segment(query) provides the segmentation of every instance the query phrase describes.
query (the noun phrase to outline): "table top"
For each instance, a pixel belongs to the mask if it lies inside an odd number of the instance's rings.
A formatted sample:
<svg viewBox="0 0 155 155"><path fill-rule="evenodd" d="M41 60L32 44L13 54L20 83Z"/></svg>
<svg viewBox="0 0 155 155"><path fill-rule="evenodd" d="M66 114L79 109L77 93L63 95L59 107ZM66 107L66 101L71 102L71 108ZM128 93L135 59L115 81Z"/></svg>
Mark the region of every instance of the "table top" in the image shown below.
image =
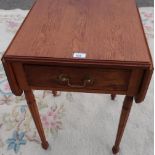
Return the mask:
<svg viewBox="0 0 155 155"><path fill-rule="evenodd" d="M84 53L85 54L83 61L103 61L133 63L131 62L137 63L150 64L152 63L150 54L142 26L139 14L134 0L118 0L120 1L112 0L38 0L32 8L7 50L5 54L6 57L11 58L39 59L60 60L71 60L78 59L73 56L76 53Z"/></svg>

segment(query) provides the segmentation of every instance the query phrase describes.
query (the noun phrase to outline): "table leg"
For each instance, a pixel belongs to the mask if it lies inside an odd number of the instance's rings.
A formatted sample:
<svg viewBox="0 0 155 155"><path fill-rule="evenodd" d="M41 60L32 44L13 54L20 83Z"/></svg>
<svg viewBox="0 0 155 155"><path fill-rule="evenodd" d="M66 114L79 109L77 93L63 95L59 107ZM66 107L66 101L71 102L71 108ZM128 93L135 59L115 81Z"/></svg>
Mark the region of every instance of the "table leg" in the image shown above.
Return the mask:
<svg viewBox="0 0 155 155"><path fill-rule="evenodd" d="M25 97L27 101L28 106L34 121L39 134L40 138L42 142L42 147L45 149L47 149L49 145L45 137L44 131L43 128L40 117L37 105L33 94L32 90L28 90L30 91L24 91L25 95Z"/></svg>
<svg viewBox="0 0 155 155"><path fill-rule="evenodd" d="M112 149L113 153L115 154L119 152L119 147L124 131L129 115L132 105L133 99L133 97L127 96L126 96L124 100L121 114L118 128L116 139L115 144Z"/></svg>
<svg viewBox="0 0 155 155"><path fill-rule="evenodd" d="M52 93L54 97L58 95L57 91L53 90L52 89Z"/></svg>
<svg viewBox="0 0 155 155"><path fill-rule="evenodd" d="M111 94L111 99L114 100L115 100L116 94Z"/></svg>

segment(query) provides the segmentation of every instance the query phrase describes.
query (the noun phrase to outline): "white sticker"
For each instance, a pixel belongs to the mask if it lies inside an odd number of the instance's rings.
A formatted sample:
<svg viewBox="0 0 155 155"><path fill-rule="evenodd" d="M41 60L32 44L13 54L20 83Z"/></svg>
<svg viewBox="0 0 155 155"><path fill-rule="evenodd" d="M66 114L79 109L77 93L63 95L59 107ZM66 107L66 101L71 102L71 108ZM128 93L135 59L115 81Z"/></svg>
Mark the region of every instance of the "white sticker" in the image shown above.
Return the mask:
<svg viewBox="0 0 155 155"><path fill-rule="evenodd" d="M75 52L73 55L74 58L86 58L86 53Z"/></svg>

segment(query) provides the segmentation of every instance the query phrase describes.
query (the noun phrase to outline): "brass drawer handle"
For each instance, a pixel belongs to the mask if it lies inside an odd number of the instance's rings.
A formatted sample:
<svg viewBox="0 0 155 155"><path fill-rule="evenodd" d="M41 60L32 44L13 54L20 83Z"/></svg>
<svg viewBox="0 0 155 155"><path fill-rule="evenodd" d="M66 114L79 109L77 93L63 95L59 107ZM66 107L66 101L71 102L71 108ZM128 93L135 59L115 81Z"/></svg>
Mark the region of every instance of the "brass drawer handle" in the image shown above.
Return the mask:
<svg viewBox="0 0 155 155"><path fill-rule="evenodd" d="M76 88L83 88L89 85L90 86L92 86L94 82L93 80L88 77L81 81L83 81L83 84L79 85L75 85L70 83L70 78L66 75L62 74L60 75L59 75L58 79L59 83L61 83L65 84L66 83L69 87Z"/></svg>

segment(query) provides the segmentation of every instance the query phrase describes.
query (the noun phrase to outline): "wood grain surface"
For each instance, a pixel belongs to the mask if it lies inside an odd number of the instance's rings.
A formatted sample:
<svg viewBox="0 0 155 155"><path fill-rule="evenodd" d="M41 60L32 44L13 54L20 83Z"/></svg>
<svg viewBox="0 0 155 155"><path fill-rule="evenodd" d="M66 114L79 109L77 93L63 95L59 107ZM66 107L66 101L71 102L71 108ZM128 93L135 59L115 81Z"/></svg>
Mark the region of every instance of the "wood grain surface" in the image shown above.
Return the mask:
<svg viewBox="0 0 155 155"><path fill-rule="evenodd" d="M12 43L7 50L6 57L23 57L26 59L27 57L42 58L57 59L61 58L66 59L73 59L73 52L82 52L87 54L86 59L101 61L101 60L108 61L112 61L139 62L143 62L151 64L151 60L150 55L144 34L138 11L135 4L135 0L118 0L120 1L112 0L62 0L38 0L29 14L22 27L18 32Z"/></svg>
<svg viewBox="0 0 155 155"><path fill-rule="evenodd" d="M48 143L45 136L40 119L39 114L32 90L33 89L52 89L55 95L58 90L62 91L102 93L107 93L112 94L113 100L116 94L122 94L126 95L123 105L117 134L115 144L113 148L113 153L115 154L119 151L119 147L134 98L137 104L144 100L153 72L153 64L142 26L139 13L134 0L38 0L31 10L2 58L2 60L12 92L16 95L20 95L24 92L31 113L37 128L44 149L48 149ZM73 53L75 52L86 53L86 59L81 59L73 58Z"/></svg>
<svg viewBox="0 0 155 155"><path fill-rule="evenodd" d="M131 71L129 70L125 70L103 69L93 68L95 69L83 67L63 67L51 66L31 65L25 65L24 68L27 79L29 85L34 87L36 86L44 88L45 87L50 87L53 89L59 88L64 89L68 89L74 90L72 89L84 91L85 89L88 90L96 90L117 91L122 91L126 92L128 88L128 82L130 78ZM63 76L69 78L69 83L74 86L69 86L67 82L61 82L59 78L61 76ZM88 79L92 80L92 84L90 86L89 84L83 87L84 80L85 80Z"/></svg>

